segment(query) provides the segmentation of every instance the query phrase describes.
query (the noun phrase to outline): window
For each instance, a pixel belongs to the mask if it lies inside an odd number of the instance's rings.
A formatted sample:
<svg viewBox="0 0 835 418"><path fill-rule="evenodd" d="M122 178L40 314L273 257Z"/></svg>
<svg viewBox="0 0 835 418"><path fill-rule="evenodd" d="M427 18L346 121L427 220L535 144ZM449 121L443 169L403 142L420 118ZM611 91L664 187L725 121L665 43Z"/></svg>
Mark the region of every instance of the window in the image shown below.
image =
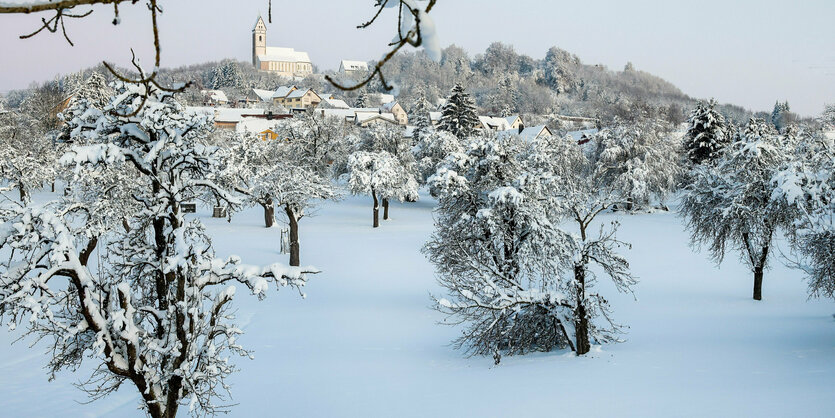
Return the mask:
<svg viewBox="0 0 835 418"><path fill-rule="evenodd" d="M260 43L262 40L262 36L259 35L258 40Z"/></svg>

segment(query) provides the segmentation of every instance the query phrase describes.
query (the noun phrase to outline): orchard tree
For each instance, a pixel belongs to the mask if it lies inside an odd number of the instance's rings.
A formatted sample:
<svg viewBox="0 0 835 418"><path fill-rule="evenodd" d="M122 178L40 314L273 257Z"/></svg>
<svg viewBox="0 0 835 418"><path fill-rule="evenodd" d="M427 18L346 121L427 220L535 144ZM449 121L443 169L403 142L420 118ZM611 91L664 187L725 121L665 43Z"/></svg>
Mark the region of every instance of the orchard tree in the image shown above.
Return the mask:
<svg viewBox="0 0 835 418"><path fill-rule="evenodd" d="M338 198L337 190L328 176L324 176L322 171L308 165L308 161L300 161L289 144L281 140L270 140L266 141L250 136L243 136L231 150L231 162L227 166L227 177L231 177L238 191L244 193L247 202L254 205L259 205L264 209L265 227L272 227L275 220L275 205L282 207L288 219L290 240L290 266L300 266L299 222L316 203L323 200L332 200Z"/></svg>
<svg viewBox="0 0 835 418"><path fill-rule="evenodd" d="M0 319L10 327L26 326L28 334L50 342L52 357L47 365L52 375L63 369L76 370L86 358L98 364L83 389L95 399L116 391L124 382L133 385L141 396L143 409L151 417L175 417L180 407L187 404L193 415L215 414L227 410L222 402L229 388L226 378L234 371L228 354L249 355L237 340L242 331L234 323L230 303L236 290L232 283L241 283L261 299L270 284L300 288L313 269L290 268L277 264L265 267L245 266L237 256L223 260L215 258L211 240L200 220L185 221L180 204L210 190L234 205L239 203L232 193L212 180L219 174L218 149L200 144L213 123L206 115L186 113L170 94L158 90L142 92L143 86L119 84L111 104L101 110L91 107L67 121L78 144L60 159L83 175L86 171L123 170L133 176L128 183L113 186L130 189L130 204L118 189L116 194L74 189L67 197L43 205L15 206L6 210L0 232L0 246L12 256L0 265ZM116 205L125 209L137 204L138 210L120 210L117 217L129 212L128 229L108 221L107 208ZM95 267L87 262L97 247L108 248ZM88 224L98 225L92 237Z"/></svg>
<svg viewBox="0 0 835 418"><path fill-rule="evenodd" d="M383 220L389 220L389 207L390 199L394 198L403 201L417 202L418 196L417 188L418 174L418 167L412 152L411 141L404 137L403 131L400 127L376 126L362 132L359 143L355 144L358 150L377 153L382 152L387 153L396 159L397 180L399 184L393 189L389 188L384 193L378 193L382 198L382 203L384 211ZM369 194L362 191L358 193Z"/></svg>
<svg viewBox="0 0 835 418"><path fill-rule="evenodd" d="M597 183L590 183L584 175L594 173L594 165L574 143L560 141L525 144L517 136L501 136L497 138L471 138L466 153L453 154L429 181L439 192L435 232L423 251L436 267L439 283L448 291L448 298L435 298L438 310L447 315L453 324L465 323L467 327L455 345L473 354L493 354L497 364L503 354L522 354L532 351L546 351L567 346L579 355L589 352L591 340L599 343L613 341L617 326L610 322L606 299L590 290L595 278L588 266L598 262L619 288L628 289L634 282L627 269L629 264L613 250L621 243L614 238L614 228L603 230L597 238L586 234L589 224L613 202L597 195L605 184L596 176ZM569 233L557 226L566 221L577 218L582 235ZM557 168L558 163L575 163L584 161L586 171L574 172L581 164ZM592 319L603 316L610 326L599 326Z"/></svg>
<svg viewBox="0 0 835 418"><path fill-rule="evenodd" d="M446 131L454 135L460 139L465 139L474 134L479 121L474 102L466 92L463 86L459 83L454 86L446 103L443 107L442 114L438 126L438 130Z"/></svg>
<svg viewBox="0 0 835 418"><path fill-rule="evenodd" d="M598 216L629 199L629 194L616 182L611 181L608 164L592 151L578 146L574 141L545 138L534 141L527 157L530 175L542 177L540 194L542 200L557 218L553 221L566 225L571 241L564 249L571 269L562 273L573 321L572 325L574 338L572 348L578 355L589 352L591 342L602 343L619 341L616 335L621 332L621 327L613 321L608 302L604 296L594 290L598 272L609 278L618 291L631 293L638 280L630 273L628 260L617 252L620 248L631 248L630 244L620 241L616 235L620 223L614 221L608 225L598 220Z"/></svg>
<svg viewBox="0 0 835 418"><path fill-rule="evenodd" d="M762 301L762 284L764 275L774 243L774 236L779 227L786 226L790 218L785 204L771 198L777 188L772 180L786 160L789 151L772 126L759 119L752 118L729 147L716 162L715 166L710 165L696 166L691 174L692 182L686 186L681 202L681 214L691 235L691 241L694 246L707 246L713 259L718 263L722 262L730 246L739 252L741 260L749 266L754 276L753 299Z"/></svg>
<svg viewBox="0 0 835 418"><path fill-rule="evenodd" d="M55 147L52 140L45 132L40 122L23 111L13 110L0 113L0 178L8 183L10 187L17 188L20 201L25 203L29 201L32 191L40 189L44 183L53 181L55 176Z"/></svg>
<svg viewBox="0 0 835 418"><path fill-rule="evenodd" d="M386 151L358 151L350 156L348 164L350 174L349 179L349 187L352 193L359 194L371 195L373 199L373 228L379 227L379 209L380 199L398 198L403 201L408 197L416 196L418 186L414 178L404 171L402 166L396 157Z"/></svg>
<svg viewBox="0 0 835 418"><path fill-rule="evenodd" d="M660 121L649 119L644 119L629 123L616 121L614 127L601 130L592 138L593 157L596 161L603 180L619 191L626 201L626 210L647 209L652 198L656 198L663 202L667 195L674 190L680 174L678 144L672 140L670 130Z"/></svg>
<svg viewBox="0 0 835 418"><path fill-rule="evenodd" d="M694 164L700 164L715 161L730 141L728 135L727 124L724 117L716 110L717 103L712 98L707 104L700 102L692 112L688 121L688 128L683 140L683 146L688 159Z"/></svg>

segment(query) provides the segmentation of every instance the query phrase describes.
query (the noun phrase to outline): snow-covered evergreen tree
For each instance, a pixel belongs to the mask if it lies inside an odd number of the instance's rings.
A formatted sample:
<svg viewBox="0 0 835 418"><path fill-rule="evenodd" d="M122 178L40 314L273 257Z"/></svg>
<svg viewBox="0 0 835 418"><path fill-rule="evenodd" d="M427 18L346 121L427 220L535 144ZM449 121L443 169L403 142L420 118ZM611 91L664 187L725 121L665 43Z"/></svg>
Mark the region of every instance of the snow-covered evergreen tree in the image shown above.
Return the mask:
<svg viewBox="0 0 835 418"><path fill-rule="evenodd" d="M226 379L234 370L228 354L249 354L236 340L242 332L232 321L230 302L236 290L231 283L241 283L261 299L270 284L299 288L306 283L305 274L314 269L289 268L276 264L265 267L246 266L236 257L215 259L212 243L200 220L184 220L180 205L208 190L233 204L238 200L214 180L218 174L218 149L200 144L213 122L205 114L189 114L168 94L158 91L145 91L141 85L116 85L116 96L106 109L89 108L68 120L76 144L60 161L75 168L82 177L87 170L123 170L133 176L127 184L112 185L131 189L129 198L136 207L124 225L107 221L106 209L115 205L126 208L123 193L72 191L68 197L41 205L13 206L4 211L0 233L0 247L11 256L0 264L0 319L11 328L24 325L30 335L50 342L52 355L47 367L52 375L64 369L76 370L85 359L98 363L83 389L95 398L107 395L126 383L136 387L148 416L173 418L184 404L195 415L213 414L226 410L223 401L229 388ZM87 263L95 248L108 248L97 263ZM92 221L100 228L88 228ZM128 211L118 210L119 218Z"/></svg>
<svg viewBox="0 0 835 418"><path fill-rule="evenodd" d="M792 119L790 115L790 107L787 101L782 103L776 102L771 115L771 122L778 132L784 132L788 124Z"/></svg>
<svg viewBox="0 0 835 418"><path fill-rule="evenodd" d="M729 246L738 251L743 262L749 266L754 276L753 298L761 301L763 275L774 245L773 238L778 229L787 223L789 216L785 205L771 198L776 188L771 179L785 162L788 154L785 143L772 127L761 119L752 118L714 165L695 166L691 174L692 182L685 187L685 192L681 202L681 213L691 234L692 244L698 246L706 245L710 251L712 258L719 263L723 260Z"/></svg>
<svg viewBox="0 0 835 418"><path fill-rule="evenodd" d="M431 120L430 113L432 109L422 90L419 91L414 100L414 104L410 110L409 115L409 119L414 127L412 136L413 142L420 143L425 135L427 135L434 130Z"/></svg>
<svg viewBox="0 0 835 418"><path fill-rule="evenodd" d="M241 90L247 87L243 80L244 78L238 66L238 63L233 60L224 60L212 70L209 79L209 86L213 89L220 89L225 88Z"/></svg>
<svg viewBox="0 0 835 418"><path fill-rule="evenodd" d="M476 127L479 122L474 102L460 83L454 86L442 110L442 114L438 126L438 130L443 130L451 133L460 139L464 139L474 134Z"/></svg>
<svg viewBox="0 0 835 418"><path fill-rule="evenodd" d="M809 283L810 295L815 296L835 297L835 141L820 133L805 133L790 161L773 178L776 188L771 197L779 203L789 204L792 222L788 232L794 256L789 265L804 272Z"/></svg>
<svg viewBox="0 0 835 418"><path fill-rule="evenodd" d="M683 144L686 155L693 164L700 164L713 161L717 159L730 140L727 134L727 125L725 119L716 109L716 103L712 98L707 104L700 102L691 114L688 123L688 129L683 139Z"/></svg>

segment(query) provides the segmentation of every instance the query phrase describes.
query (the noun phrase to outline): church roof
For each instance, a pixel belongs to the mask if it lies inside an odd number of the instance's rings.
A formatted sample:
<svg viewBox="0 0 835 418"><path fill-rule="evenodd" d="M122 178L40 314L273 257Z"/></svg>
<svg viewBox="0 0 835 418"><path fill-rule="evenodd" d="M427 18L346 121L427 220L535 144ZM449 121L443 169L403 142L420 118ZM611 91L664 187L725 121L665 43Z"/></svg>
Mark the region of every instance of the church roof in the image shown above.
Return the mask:
<svg viewBox="0 0 835 418"><path fill-rule="evenodd" d="M258 59L263 62L283 62L306 63L312 63L307 52L296 51L292 48L276 47L266 47L266 55L258 55Z"/></svg>

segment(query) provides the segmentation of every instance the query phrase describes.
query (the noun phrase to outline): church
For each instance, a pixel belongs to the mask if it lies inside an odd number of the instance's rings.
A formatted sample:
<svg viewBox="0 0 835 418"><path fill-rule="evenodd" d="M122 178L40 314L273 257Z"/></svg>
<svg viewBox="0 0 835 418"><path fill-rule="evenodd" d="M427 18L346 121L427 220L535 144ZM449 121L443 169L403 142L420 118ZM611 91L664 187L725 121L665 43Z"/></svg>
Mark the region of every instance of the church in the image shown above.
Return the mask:
<svg viewBox="0 0 835 418"><path fill-rule="evenodd" d="M272 72L287 77L304 77L313 73L313 67L310 58L306 52L296 51L292 48L276 47L268 47L266 34L267 30L264 20L259 16L252 31L252 43L253 47L252 56L253 65L259 70Z"/></svg>

